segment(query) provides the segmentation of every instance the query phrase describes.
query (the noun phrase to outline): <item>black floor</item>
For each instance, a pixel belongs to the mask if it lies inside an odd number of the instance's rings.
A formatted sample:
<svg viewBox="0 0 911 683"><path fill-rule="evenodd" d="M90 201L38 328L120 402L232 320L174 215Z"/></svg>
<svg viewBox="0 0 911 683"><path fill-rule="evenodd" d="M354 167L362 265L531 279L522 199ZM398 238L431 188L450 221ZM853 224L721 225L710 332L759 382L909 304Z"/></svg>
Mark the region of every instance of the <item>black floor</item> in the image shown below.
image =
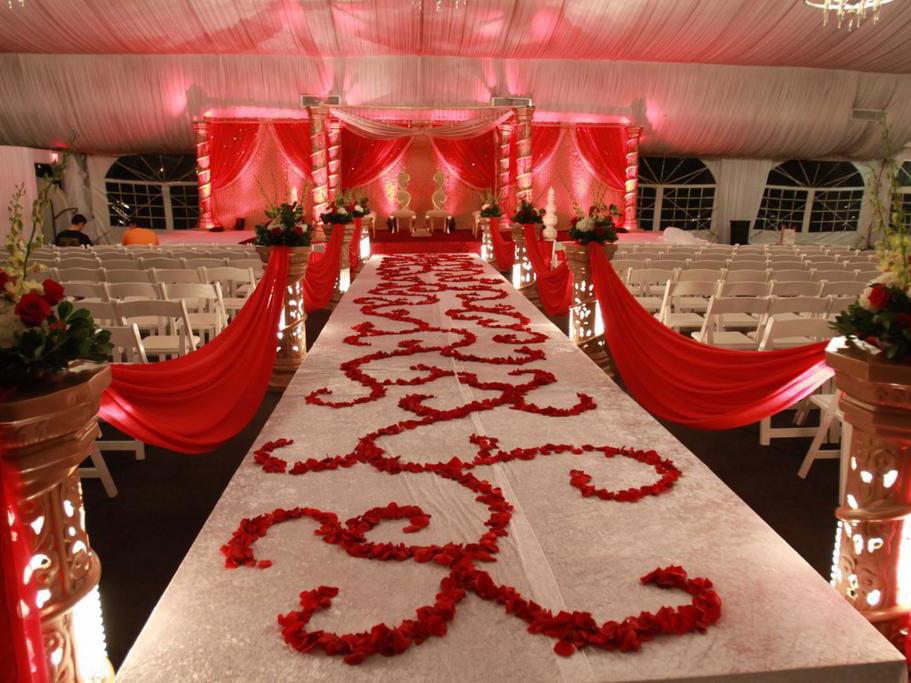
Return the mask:
<svg viewBox="0 0 911 683"><path fill-rule="evenodd" d="M106 458L121 495L108 499L97 479L84 482L86 520L92 544L102 561L101 591L110 659L118 668L222 492L277 403L278 397L268 393L257 415L242 432L214 454L188 456L150 447L143 463L124 455L113 454ZM819 572L828 579L835 525L833 515L837 494L837 461L817 461L806 481L795 476L810 439L786 439L774 441L772 447L759 446L756 426L720 432L708 432L667 424L668 429L695 454ZM321 311L308 319L308 343L313 343L329 316Z"/></svg>

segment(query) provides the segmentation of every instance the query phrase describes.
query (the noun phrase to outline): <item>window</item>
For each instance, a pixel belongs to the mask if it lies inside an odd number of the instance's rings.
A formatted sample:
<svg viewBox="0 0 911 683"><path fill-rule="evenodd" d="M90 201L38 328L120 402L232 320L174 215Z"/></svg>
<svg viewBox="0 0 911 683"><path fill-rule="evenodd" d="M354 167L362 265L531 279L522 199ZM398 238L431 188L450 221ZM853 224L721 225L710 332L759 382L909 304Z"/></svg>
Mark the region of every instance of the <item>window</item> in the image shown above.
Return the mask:
<svg viewBox="0 0 911 683"><path fill-rule="evenodd" d="M902 211L902 219L905 226L911 229L911 161L905 161L902 165L899 172L899 179L897 191L898 193L898 201Z"/></svg>
<svg viewBox="0 0 911 683"><path fill-rule="evenodd" d="M106 187L108 198L111 225L125 225L132 221L141 227L173 230L191 229L197 226L199 217L198 200L198 187L195 168L196 160L192 155L132 155L120 157L113 165L106 176Z"/></svg>
<svg viewBox="0 0 911 683"><path fill-rule="evenodd" d="M793 160L781 164L770 171L755 226L759 230L777 230L781 227L793 228L801 232L836 232L857 230L864 194L864 179L851 162Z"/></svg>
<svg viewBox="0 0 911 683"><path fill-rule="evenodd" d="M643 229L652 230L673 227L690 230L710 228L715 194L715 179L707 167L697 158L639 157L639 183L637 207L639 227Z"/></svg>

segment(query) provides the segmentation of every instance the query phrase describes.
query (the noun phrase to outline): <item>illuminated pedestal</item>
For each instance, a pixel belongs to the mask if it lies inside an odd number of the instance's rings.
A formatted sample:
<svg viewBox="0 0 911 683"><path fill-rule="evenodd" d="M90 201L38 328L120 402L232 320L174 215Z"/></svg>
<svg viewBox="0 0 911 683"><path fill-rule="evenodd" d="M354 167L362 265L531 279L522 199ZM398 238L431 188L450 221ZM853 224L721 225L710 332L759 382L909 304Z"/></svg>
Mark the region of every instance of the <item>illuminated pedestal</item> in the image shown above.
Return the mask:
<svg viewBox="0 0 911 683"><path fill-rule="evenodd" d="M283 391L306 356L306 313L304 308L303 281L311 251L311 247L288 247L290 252L286 291L282 315L279 323L278 334L279 343L269 387L271 391ZM256 246L257 251L263 263L269 263L270 247Z"/></svg>
<svg viewBox="0 0 911 683"><path fill-rule="evenodd" d="M837 388L845 392L840 404L846 421L853 427L845 490L845 500L836 512L840 525L832 585L892 642L903 651L911 602L911 527L905 525L911 511L911 365L880 360L853 348L827 353L827 363L835 370Z"/></svg>
<svg viewBox="0 0 911 683"><path fill-rule="evenodd" d="M356 271L352 272L350 265L350 255L349 251L356 227L353 222L346 224L339 224L333 225L332 230L343 230L344 234L343 241L339 257L339 277L336 281L335 286L330 302L329 309L333 310L349 287L351 283L356 275Z"/></svg>
<svg viewBox="0 0 911 683"><path fill-rule="evenodd" d="M512 279L513 285L531 301L536 307L541 308L539 295L535 282L535 275L529 259L524 234L524 226L511 222L510 228L515 248L515 262L513 266Z"/></svg>
<svg viewBox="0 0 911 683"><path fill-rule="evenodd" d="M492 242L490 234L490 217L481 217L478 222L481 232L481 250L480 254L482 259L496 268L496 259L494 254Z"/></svg>
<svg viewBox="0 0 911 683"><path fill-rule="evenodd" d="M573 298L569 319L569 338L604 370L610 376L614 375L613 364L604 340L603 324L590 273L590 249L603 248L610 260L618 248L615 243L582 245L573 242L564 244L567 264L573 276Z"/></svg>
<svg viewBox="0 0 911 683"><path fill-rule="evenodd" d="M50 681L102 681L112 678L112 671L107 661L97 588L101 569L99 560L92 550L85 527L81 485L77 468L90 454L98 434L97 415L101 394L111 381L110 368L94 366L83 371L71 373L44 391L31 389L18 394L16 400L0 402L0 440L3 460L19 473L19 487L15 492L32 556L30 564L40 612L43 639Z"/></svg>

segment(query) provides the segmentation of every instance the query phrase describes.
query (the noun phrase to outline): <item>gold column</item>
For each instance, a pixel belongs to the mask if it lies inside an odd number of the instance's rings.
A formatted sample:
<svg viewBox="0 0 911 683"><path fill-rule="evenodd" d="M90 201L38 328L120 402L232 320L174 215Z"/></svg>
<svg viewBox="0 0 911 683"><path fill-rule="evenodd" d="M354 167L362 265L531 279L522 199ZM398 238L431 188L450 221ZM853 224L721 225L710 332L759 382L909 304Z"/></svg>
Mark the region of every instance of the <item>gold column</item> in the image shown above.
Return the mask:
<svg viewBox="0 0 911 683"><path fill-rule="evenodd" d="M1 458L20 475L15 493L32 557L33 580L37 589L43 640L47 660L48 680L58 682L82 681L88 675L104 675L109 672L97 670L98 659L102 668L109 668L103 648L103 631L98 614L96 623L81 622L77 615L82 600L95 599L101 571L100 561L91 548L85 527L81 485L77 468L92 452L99 432L97 417L101 394L111 381L110 367L103 366L70 373L57 382L28 388L17 394L15 399L0 402L0 441L3 445ZM92 640L86 630L95 630L101 652L89 651Z"/></svg>
<svg viewBox="0 0 911 683"><path fill-rule="evenodd" d="M289 266L285 296L282 315L277 332L278 348L269 387L271 391L282 392L287 386L306 355L306 329L305 325L307 317L304 305L303 283L311 249L307 247L290 247ZM264 264L268 263L271 251L270 247L257 246L256 250Z"/></svg>
<svg viewBox="0 0 911 683"><path fill-rule="evenodd" d="M840 520L832 582L836 589L886 637L903 652L911 603L911 431L911 366L879 359L855 349L847 348L827 354L827 364L835 370L837 388L844 392L840 404L845 421L853 427L843 501L835 516Z"/></svg>
<svg viewBox="0 0 911 683"><path fill-rule="evenodd" d="M311 172L313 180L312 198L313 202L313 222L317 223L321 215L326 212L329 198L326 119L328 115L328 108L324 106L308 107L310 129L311 151Z"/></svg>
<svg viewBox="0 0 911 683"><path fill-rule="evenodd" d="M569 313L569 338L604 370L610 376L614 375L613 365L604 338L603 330L597 329L596 323L600 315L590 271L590 249L603 248L610 260L618 247L615 243L581 245L576 243L568 243L564 245L567 264L573 276L573 298Z"/></svg>
<svg viewBox="0 0 911 683"><path fill-rule="evenodd" d="M327 183L329 200L334 201L341 195L341 122L330 115L326 122L327 138L327 166L328 170Z"/></svg>
<svg viewBox="0 0 911 683"><path fill-rule="evenodd" d="M199 211L199 229L209 230L215 225L212 211L210 157L208 133L208 122L204 119L195 119L192 124L196 143L196 154L197 162L196 169L198 181Z"/></svg>
<svg viewBox="0 0 911 683"><path fill-rule="evenodd" d="M504 215L508 213L510 208L510 171L512 144L513 126L512 121L505 121L498 126L496 135L497 153L496 193L497 199L503 211Z"/></svg>
<svg viewBox="0 0 911 683"><path fill-rule="evenodd" d="M638 181L639 147L639 141L642 131L641 127L631 126L626 128L626 171L624 203L625 222L624 227L629 230L638 230L637 207Z"/></svg>
<svg viewBox="0 0 911 683"><path fill-rule="evenodd" d="M524 200L529 202L533 201L533 175L532 152L532 124L534 113L534 106L515 109L516 129L515 133L516 137L515 143L517 175L516 180L516 202Z"/></svg>

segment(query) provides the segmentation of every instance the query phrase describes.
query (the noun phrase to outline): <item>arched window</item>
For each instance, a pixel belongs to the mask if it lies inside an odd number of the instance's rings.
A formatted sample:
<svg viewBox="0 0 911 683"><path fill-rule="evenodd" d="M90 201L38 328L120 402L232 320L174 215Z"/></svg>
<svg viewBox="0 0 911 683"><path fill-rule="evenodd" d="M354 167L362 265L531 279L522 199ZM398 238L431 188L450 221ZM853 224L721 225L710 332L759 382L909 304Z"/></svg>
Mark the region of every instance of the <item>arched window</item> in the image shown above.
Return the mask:
<svg viewBox="0 0 911 683"><path fill-rule="evenodd" d="M715 180L710 170L697 158L639 157L639 179L637 209L639 227L646 230L661 230L668 227L675 227L683 229L710 229L715 193Z"/></svg>
<svg viewBox="0 0 911 683"><path fill-rule="evenodd" d="M864 194L864 180L857 168L850 162L829 161L807 161L793 160L781 164L770 171L755 226L756 229L777 230L781 228L792 228L803 233L853 231L857 230Z"/></svg>
<svg viewBox="0 0 911 683"><path fill-rule="evenodd" d="M902 217L905 226L911 228L911 160L904 162L899 171L899 179L897 191L899 204L902 210Z"/></svg>
<svg viewBox="0 0 911 683"><path fill-rule="evenodd" d="M195 169L196 161L194 155L167 154L123 155L112 165L106 177L106 185L111 225L125 225L132 220L141 227L172 230L191 229L197 226L199 217L198 200L198 186Z"/></svg>

